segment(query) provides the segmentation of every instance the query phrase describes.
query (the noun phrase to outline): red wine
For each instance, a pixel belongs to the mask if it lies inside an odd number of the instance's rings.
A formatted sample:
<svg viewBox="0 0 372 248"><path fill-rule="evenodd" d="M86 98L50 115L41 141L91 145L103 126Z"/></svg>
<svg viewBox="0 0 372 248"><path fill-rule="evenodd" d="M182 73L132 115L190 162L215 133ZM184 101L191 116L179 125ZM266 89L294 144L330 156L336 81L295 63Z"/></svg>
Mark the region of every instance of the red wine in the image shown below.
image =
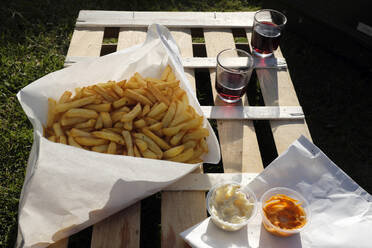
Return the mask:
<svg viewBox="0 0 372 248"><path fill-rule="evenodd" d="M271 53L278 48L281 32L280 28L275 24L270 22L262 22L260 23L255 23L252 34L252 39L251 43L254 50L258 53L265 54L269 54Z"/></svg>
<svg viewBox="0 0 372 248"><path fill-rule="evenodd" d="M216 80L215 87L217 92L223 99L224 100L228 102L235 102L239 100L244 94L246 90L250 76L250 72L249 75L245 74L237 74L225 71L219 71L216 75Z"/></svg>

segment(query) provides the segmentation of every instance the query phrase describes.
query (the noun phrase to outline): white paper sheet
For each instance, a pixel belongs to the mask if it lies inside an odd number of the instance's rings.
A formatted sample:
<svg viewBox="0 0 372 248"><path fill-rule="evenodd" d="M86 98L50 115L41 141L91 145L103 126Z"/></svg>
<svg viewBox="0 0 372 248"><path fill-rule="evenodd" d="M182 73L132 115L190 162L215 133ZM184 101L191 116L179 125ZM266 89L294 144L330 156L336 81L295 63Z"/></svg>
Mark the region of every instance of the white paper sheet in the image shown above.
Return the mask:
<svg viewBox="0 0 372 248"><path fill-rule="evenodd" d="M202 114L199 104L191 88L181 65L177 45L166 28L155 24L150 26L144 44L86 62L82 62L65 69L49 74L22 89L17 96L24 110L34 127L34 141L30 155L24 184L19 205L19 226L17 247L45 247L63 238L71 235L101 220L147 196L155 193L195 169L199 164L194 165L164 161L123 156L103 154L87 151L70 146L51 142L42 136L42 125L46 123L47 113L47 97L58 99L65 90L74 90L74 88L112 80L118 80L129 79L136 71L145 77L159 77L166 65L170 64L181 83L181 87L186 89L190 103L198 113ZM220 152L217 139L209 124L206 120L203 125L209 129L210 135L207 140L210 149L204 160L210 163L217 163L220 159Z"/></svg>
<svg viewBox="0 0 372 248"><path fill-rule="evenodd" d="M312 219L309 226L299 234L284 238L274 236L268 233L261 224L262 217L258 214L247 227L235 233L224 232L215 226L209 218L179 234L191 245L200 248L230 248L257 247L268 248L272 247L279 248L297 248L320 247L334 248L339 247L356 247L360 248L371 247L372 221L372 196L365 191L326 156L323 152L304 137L300 137L280 156L252 181L249 185L259 199L265 191L273 187L289 187L299 192L308 200L312 213Z"/></svg>

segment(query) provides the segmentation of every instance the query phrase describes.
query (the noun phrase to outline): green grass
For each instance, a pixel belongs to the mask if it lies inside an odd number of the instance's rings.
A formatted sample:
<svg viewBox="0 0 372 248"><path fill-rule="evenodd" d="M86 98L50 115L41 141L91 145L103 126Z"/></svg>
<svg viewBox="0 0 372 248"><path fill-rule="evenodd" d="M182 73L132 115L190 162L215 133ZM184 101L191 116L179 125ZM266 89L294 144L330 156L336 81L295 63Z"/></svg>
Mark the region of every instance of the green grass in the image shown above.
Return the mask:
<svg viewBox="0 0 372 248"><path fill-rule="evenodd" d="M118 42L118 38L104 38L102 43L105 44L117 44Z"/></svg>
<svg viewBox="0 0 372 248"><path fill-rule="evenodd" d="M199 43L197 44L201 43L199 44L205 43L205 39L202 37L193 37L192 39L192 43Z"/></svg>
<svg viewBox="0 0 372 248"><path fill-rule="evenodd" d="M248 39L245 37L235 37L234 40L235 43L248 43Z"/></svg>

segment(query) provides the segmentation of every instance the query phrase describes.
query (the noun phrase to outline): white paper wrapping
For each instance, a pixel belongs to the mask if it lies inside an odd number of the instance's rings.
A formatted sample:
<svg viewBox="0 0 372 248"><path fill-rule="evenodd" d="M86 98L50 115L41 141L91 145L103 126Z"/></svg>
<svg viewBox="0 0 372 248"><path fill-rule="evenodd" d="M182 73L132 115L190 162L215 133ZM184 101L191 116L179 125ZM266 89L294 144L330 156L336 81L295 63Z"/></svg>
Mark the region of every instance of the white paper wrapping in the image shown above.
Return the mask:
<svg viewBox="0 0 372 248"><path fill-rule="evenodd" d="M45 247L63 238L71 235L158 191L195 169L198 165L180 163L115 155L102 154L83 150L70 146L51 142L43 137L42 125L46 123L47 113L47 97L58 99L64 91L101 82L128 79L137 71L145 77L159 77L166 65L170 64L176 76L181 81L181 87L187 91L190 103L199 114L203 114L183 70L177 45L166 28L155 24L149 27L146 40L143 44L99 58L93 61L79 63L68 68L49 74L25 87L17 95L23 108L34 128L34 141L28 163L26 175L19 206L19 227L17 243L16 247ZM210 135L207 140L210 149L208 154L204 157L204 161L217 164L220 159L220 152L217 139L209 123L205 120L204 125L209 129Z"/></svg>
<svg viewBox="0 0 372 248"><path fill-rule="evenodd" d="M191 246L201 248L241 248L246 247L254 248L258 247L267 248L314 248L359 247L357 248L371 247L372 209L372 197L329 159L323 152L304 137L300 137L280 156L252 181L249 185L259 199L266 190L279 186L291 188L299 192L308 200L312 214L310 225L299 234L285 238L273 236L266 231L261 223L262 218L259 213L247 227L234 233L226 232L216 227L209 218L180 234Z"/></svg>

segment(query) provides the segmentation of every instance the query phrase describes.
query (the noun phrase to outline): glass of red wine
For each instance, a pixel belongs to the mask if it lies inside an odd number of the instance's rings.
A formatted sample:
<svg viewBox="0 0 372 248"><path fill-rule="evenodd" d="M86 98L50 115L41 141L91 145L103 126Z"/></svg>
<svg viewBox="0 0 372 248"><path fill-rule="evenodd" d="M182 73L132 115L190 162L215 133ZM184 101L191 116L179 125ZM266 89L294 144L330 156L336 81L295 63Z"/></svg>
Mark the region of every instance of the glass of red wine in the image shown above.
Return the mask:
<svg viewBox="0 0 372 248"><path fill-rule="evenodd" d="M220 52L217 56L216 78L215 87L219 97L224 101L229 103L233 103L239 101L246 91L247 86L251 76L254 66L253 57L248 53L243 50L237 49L227 49Z"/></svg>
<svg viewBox="0 0 372 248"><path fill-rule="evenodd" d="M275 10L269 9L263 9L256 12L254 16L254 21L253 26L251 43L253 50L253 54L263 58L271 56L273 52L278 48L279 44L280 37L287 21L287 18L281 13Z"/></svg>

